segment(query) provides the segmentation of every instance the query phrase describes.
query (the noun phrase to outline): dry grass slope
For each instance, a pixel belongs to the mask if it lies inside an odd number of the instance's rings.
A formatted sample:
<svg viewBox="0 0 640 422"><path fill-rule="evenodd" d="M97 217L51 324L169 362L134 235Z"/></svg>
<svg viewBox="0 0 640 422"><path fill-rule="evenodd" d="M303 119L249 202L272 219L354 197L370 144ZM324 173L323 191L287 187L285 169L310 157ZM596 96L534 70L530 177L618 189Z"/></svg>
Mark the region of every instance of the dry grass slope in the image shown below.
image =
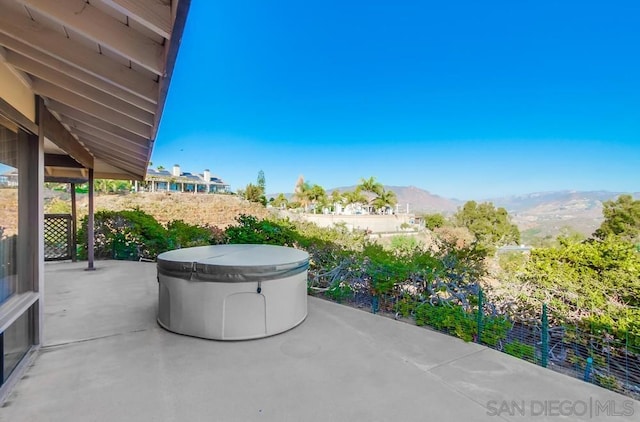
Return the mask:
<svg viewBox="0 0 640 422"><path fill-rule="evenodd" d="M0 226L1 230L5 236L10 236L17 233L18 225L18 190L9 188L10 189L0 189Z"/></svg>
<svg viewBox="0 0 640 422"><path fill-rule="evenodd" d="M100 195L95 198L95 210L123 210L137 208L155 217L160 223L165 224L172 220L182 220L190 224L209 225L224 228L234 223L237 216L241 214L247 214L262 218L267 216L268 212L262 205L250 202L235 196L211 194L207 195L201 194L177 193L133 193L118 195ZM78 214L80 218L88 213L88 204L86 196L78 200Z"/></svg>

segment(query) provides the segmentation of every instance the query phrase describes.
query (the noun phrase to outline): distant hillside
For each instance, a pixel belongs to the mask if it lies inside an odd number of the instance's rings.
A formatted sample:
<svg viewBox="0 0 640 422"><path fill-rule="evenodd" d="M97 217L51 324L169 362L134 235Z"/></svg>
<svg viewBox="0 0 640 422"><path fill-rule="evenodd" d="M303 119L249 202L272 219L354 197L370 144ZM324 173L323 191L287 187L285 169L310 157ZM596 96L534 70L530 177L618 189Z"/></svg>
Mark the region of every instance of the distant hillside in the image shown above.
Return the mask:
<svg viewBox="0 0 640 422"><path fill-rule="evenodd" d="M568 191L563 191L541 192L518 195L487 199L497 206L503 207L510 212L539 212L543 213L554 212L558 212L570 210L590 210L595 209L600 212L602 206L602 202L613 199L622 193L618 192L600 191Z"/></svg>
<svg viewBox="0 0 640 422"><path fill-rule="evenodd" d="M441 196L433 194L428 191L412 186L405 187L399 186L385 186L385 189L395 191L399 204L403 205L408 203L411 212L422 213L454 213L464 202L452 199L445 198Z"/></svg>
<svg viewBox="0 0 640 422"><path fill-rule="evenodd" d="M622 192L594 191L557 191L553 192L543 192L490 199L494 204L505 208L519 227L525 238L550 236L555 237L564 227L569 227L589 237L600 225L603 219L602 211L603 207L602 203L609 200L615 200ZM630 193L635 199L640 198L640 193Z"/></svg>
<svg viewBox="0 0 640 422"><path fill-rule="evenodd" d="M391 190L396 194L401 211L405 212L407 204L409 205L409 212L418 213L451 213L456 211L458 207L464 203L460 201L446 198L433 194L425 190L412 186L383 186L387 190ZM350 186L346 187L340 187L328 190L328 193L337 190L341 192L354 190L357 186Z"/></svg>
<svg viewBox="0 0 640 422"><path fill-rule="evenodd" d="M609 200L614 200L622 192L594 191L552 191L485 199L476 202L492 202L496 207L505 207L526 238L550 236L555 237L564 227L570 227L587 236L591 235L599 226L603 220L602 211L602 202ZM413 186L385 186L385 189L393 190L396 194L402 210L408 202L410 212L423 213L437 213L452 214L467 201L451 199L443 197ZM356 189L355 186L336 188L341 191ZM631 193L636 199L640 198L640 193Z"/></svg>

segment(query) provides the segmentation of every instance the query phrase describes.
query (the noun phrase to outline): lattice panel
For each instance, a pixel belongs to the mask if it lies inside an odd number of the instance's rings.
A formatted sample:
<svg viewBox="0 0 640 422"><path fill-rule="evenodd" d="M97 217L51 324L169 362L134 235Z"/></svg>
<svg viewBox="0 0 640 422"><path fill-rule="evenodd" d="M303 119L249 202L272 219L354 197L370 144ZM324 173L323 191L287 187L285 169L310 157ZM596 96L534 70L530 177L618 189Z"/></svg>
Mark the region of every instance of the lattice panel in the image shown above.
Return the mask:
<svg viewBox="0 0 640 422"><path fill-rule="evenodd" d="M44 230L44 249L46 261L59 260L65 260L72 259L72 216L67 214L45 214Z"/></svg>

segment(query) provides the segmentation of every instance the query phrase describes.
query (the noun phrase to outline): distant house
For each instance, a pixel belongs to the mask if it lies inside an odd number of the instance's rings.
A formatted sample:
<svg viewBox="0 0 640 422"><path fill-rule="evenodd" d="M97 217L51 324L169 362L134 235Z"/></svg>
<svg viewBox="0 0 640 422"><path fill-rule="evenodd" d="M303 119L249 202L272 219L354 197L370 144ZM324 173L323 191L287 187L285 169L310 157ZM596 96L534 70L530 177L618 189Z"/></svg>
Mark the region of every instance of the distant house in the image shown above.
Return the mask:
<svg viewBox="0 0 640 422"><path fill-rule="evenodd" d="M225 183L222 179L214 175L207 169L200 174L194 174L186 172L181 172L180 166L176 164L171 171L148 169L143 186L144 190L152 192L180 192L203 193L224 193L229 192L229 185Z"/></svg>
<svg viewBox="0 0 640 422"><path fill-rule="evenodd" d="M14 188L18 186L18 173L17 169L12 169L0 175L0 187L5 187Z"/></svg>

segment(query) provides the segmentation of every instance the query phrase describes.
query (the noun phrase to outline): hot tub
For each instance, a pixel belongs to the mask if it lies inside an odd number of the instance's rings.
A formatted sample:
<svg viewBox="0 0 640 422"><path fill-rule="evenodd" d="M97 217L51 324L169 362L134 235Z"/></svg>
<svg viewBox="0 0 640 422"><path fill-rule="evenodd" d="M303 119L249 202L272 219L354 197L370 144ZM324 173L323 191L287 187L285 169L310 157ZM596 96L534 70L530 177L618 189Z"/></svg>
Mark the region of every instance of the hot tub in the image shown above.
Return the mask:
<svg viewBox="0 0 640 422"><path fill-rule="evenodd" d="M202 338L222 340L239 340L260 338L280 333L299 325L307 316L307 273L309 258L308 253L292 248L268 245L215 245L174 250L159 255L157 261L159 289L158 323L169 331Z"/></svg>

